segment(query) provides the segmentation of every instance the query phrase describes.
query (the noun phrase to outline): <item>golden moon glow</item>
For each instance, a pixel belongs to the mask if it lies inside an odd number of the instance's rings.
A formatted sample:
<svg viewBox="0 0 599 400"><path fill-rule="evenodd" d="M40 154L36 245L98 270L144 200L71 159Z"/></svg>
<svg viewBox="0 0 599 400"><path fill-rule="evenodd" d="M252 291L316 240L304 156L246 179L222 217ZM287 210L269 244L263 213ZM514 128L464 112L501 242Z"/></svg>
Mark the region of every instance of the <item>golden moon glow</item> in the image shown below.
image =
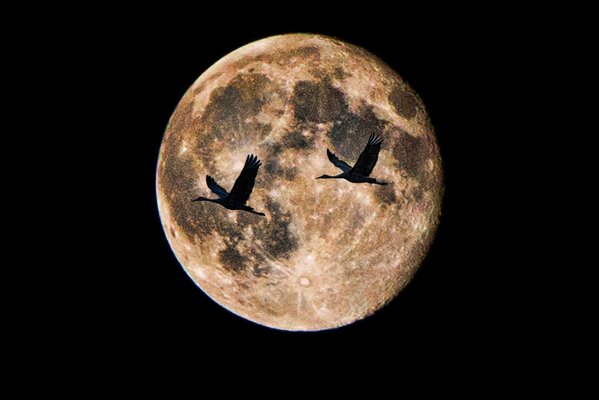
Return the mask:
<svg viewBox="0 0 599 400"><path fill-rule="evenodd" d="M437 226L442 198L442 166L432 126L419 97L395 72L365 50L328 37L304 34L276 36L257 41L228 54L202 74L184 95L169 122L160 151L157 173L157 197L162 223L172 249L190 277L216 302L242 317L270 327L288 330L320 330L346 325L375 312L407 285L425 256ZM248 154L256 154L262 162L248 205L267 214L263 217L241 211L230 211L216 204L191 202L196 196L217 197L206 187L205 175L212 175L224 189L230 190ZM340 171L327 160L326 148L351 165L355 163L372 132L385 139L371 176L391 184L384 186L351 183L344 180L314 180L322 174L337 175Z"/></svg>

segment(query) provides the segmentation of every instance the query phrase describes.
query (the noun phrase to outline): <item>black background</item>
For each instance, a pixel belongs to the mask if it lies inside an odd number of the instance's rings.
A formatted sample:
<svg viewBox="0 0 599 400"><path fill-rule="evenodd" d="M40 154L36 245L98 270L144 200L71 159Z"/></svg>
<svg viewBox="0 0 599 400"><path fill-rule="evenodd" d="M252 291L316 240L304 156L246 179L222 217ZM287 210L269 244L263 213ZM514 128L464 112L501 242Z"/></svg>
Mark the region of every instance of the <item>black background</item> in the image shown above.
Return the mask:
<svg viewBox="0 0 599 400"><path fill-rule="evenodd" d="M135 356L138 361L159 355L206 356L218 348L218 359L260 357L304 361L316 357L325 365L341 358L356 362L376 357L399 360L407 353L456 357L500 354L515 343L530 346L540 317L540 284L531 278L541 274L531 196L535 189L529 143L539 129L540 9L532 2L528 7L414 6L397 5L393 8L330 12L304 7L256 17L230 6L233 17L222 11L144 10L111 12L79 19L64 37L86 32L70 71L84 86L93 77L92 107L85 106L83 111L95 155L89 172L100 191L94 190L94 213L85 221L89 231L81 250L86 258L85 283L74 285L78 300L73 334L101 353ZM430 253L412 282L394 301L368 318L338 329L311 333L293 333L269 329L236 316L213 302L188 278L171 251L161 227L155 197L155 172L160 143L170 115L189 86L214 62L242 45L271 35L297 32L326 34L365 48L382 59L401 75L422 98L436 130L445 172L445 194L441 222Z"/></svg>

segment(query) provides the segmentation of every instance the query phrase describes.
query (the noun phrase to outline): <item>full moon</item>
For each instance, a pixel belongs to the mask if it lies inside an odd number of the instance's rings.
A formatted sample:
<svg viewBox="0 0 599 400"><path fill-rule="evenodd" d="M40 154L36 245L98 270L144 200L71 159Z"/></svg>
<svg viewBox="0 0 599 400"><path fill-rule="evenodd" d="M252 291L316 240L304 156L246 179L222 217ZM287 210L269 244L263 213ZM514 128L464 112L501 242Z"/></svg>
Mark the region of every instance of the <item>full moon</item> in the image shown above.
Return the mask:
<svg viewBox="0 0 599 400"><path fill-rule="evenodd" d="M156 181L157 200L161 221L171 248L189 276L214 301L239 316L268 327L297 331L314 331L344 326L372 314L394 298L411 280L430 247L439 219L443 190L441 160L433 128L420 98L396 72L366 50L329 37L307 34L289 34L262 39L229 53L204 72L182 97L168 124L159 153ZM198 196L217 197L206 187L205 175L212 175L225 190L231 189L249 154L255 154L262 161L248 205L267 215L263 217L243 211L231 211L217 204L190 202ZM327 148L351 166L355 163L372 133L384 138L372 177L390 183L386 186L352 183L342 179L316 180L322 174L336 175L341 172L327 159Z"/></svg>

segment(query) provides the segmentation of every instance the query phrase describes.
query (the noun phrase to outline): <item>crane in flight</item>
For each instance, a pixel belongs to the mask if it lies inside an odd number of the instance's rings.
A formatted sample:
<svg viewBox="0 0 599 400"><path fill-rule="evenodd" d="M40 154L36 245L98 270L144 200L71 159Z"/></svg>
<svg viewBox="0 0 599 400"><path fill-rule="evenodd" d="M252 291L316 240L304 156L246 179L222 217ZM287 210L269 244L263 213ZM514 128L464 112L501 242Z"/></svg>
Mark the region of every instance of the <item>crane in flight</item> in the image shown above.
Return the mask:
<svg viewBox="0 0 599 400"><path fill-rule="evenodd" d="M333 176L325 175L315 178L318 179L345 179L350 182L355 183L365 183L383 185L387 185L387 182L378 181L374 178L369 177L373 169L377 162L379 153L383 139L371 133L367 144L353 167L340 159L327 148L327 154L328 158L335 166L343 171L341 174Z"/></svg>
<svg viewBox="0 0 599 400"><path fill-rule="evenodd" d="M253 208L246 205L254 186L257 173L261 163L256 156L249 154L246 159L245 165L237 178L230 193L223 188L209 175L206 176L206 181L208 188L219 198L208 198L201 196L191 201L206 201L219 204L230 210L241 210L262 216L266 214L254 210Z"/></svg>

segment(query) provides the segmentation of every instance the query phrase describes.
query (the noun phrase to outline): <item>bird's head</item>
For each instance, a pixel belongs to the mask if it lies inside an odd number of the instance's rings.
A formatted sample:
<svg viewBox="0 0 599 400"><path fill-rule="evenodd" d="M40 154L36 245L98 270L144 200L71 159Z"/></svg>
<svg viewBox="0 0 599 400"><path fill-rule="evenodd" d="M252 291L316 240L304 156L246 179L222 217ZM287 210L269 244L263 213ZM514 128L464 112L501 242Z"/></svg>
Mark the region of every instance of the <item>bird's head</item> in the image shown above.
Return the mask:
<svg viewBox="0 0 599 400"><path fill-rule="evenodd" d="M202 196L201 196L197 198L192 200L192 202L199 201L208 201L209 199Z"/></svg>

